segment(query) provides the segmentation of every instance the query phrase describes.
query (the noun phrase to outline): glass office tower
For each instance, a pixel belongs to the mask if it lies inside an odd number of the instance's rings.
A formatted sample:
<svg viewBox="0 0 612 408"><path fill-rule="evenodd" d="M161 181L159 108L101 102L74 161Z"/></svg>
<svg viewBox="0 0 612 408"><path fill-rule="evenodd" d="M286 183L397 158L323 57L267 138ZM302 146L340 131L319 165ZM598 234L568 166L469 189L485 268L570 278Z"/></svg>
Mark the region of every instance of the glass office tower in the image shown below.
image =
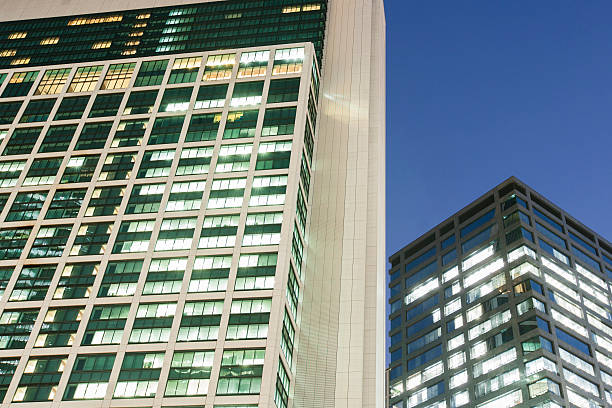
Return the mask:
<svg viewBox="0 0 612 408"><path fill-rule="evenodd" d="M483 408L538 407L610 407L612 401L612 245L517 179L510 178L391 257L389 316L390 327L389 406L395 408L429 407L474 407Z"/></svg>
<svg viewBox="0 0 612 408"><path fill-rule="evenodd" d="M0 401L4 406L181 407L233 408L353 406L382 407L383 342L374 329L384 324L382 292L384 277L382 249L384 183L384 48L382 2L363 0L347 11L348 2L291 0L147 1L102 4L72 0L0 1ZM348 28L370 39L367 45L338 34ZM367 198L354 199L357 190L369 191ZM358 167L351 156L367 157ZM364 76L349 83L350 73ZM353 132L354 122L366 127ZM365 285L357 291L352 281Z"/></svg>

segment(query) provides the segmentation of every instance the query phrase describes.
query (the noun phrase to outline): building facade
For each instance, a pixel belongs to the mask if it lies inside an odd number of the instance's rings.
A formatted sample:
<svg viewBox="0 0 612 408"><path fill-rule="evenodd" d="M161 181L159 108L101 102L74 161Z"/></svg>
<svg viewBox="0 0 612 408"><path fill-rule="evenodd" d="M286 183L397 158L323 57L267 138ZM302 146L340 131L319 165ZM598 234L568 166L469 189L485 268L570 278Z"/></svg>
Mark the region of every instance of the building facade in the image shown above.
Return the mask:
<svg viewBox="0 0 612 408"><path fill-rule="evenodd" d="M0 1L0 341L0 406L184 407L383 407L384 401L384 21L382 2L277 0L85 2L27 0L19 3Z"/></svg>
<svg viewBox="0 0 612 408"><path fill-rule="evenodd" d="M426 407L430 408L455 407L502 408L511 407L611 407L612 401L612 244L576 220L516 178L510 178L390 257L390 325L389 406L395 408Z"/></svg>

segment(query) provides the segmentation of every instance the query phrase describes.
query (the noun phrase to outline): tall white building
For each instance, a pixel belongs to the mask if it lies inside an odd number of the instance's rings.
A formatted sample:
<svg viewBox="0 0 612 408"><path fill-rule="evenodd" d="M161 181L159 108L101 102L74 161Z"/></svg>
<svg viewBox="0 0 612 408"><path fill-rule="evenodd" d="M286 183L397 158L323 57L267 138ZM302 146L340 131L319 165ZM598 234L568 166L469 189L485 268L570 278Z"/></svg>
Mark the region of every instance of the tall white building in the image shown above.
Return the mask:
<svg viewBox="0 0 612 408"><path fill-rule="evenodd" d="M384 407L384 270L385 46L383 0L275 0L86 2L73 0L0 1L0 406L177 407Z"/></svg>

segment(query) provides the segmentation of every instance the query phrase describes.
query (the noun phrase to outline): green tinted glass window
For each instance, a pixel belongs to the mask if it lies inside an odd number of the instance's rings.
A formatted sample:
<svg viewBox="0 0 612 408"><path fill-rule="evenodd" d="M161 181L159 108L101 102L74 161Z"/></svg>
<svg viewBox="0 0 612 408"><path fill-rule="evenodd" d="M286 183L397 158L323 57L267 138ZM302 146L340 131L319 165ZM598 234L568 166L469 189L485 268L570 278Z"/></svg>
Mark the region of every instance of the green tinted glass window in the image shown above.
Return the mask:
<svg viewBox="0 0 612 408"><path fill-rule="evenodd" d="M64 184L68 183L87 182L91 181L99 159L99 155L92 155L90 156L74 156L70 158L66 166L66 168L62 177L60 183Z"/></svg>
<svg viewBox="0 0 612 408"><path fill-rule="evenodd" d="M132 92L129 97L123 112L124 115L137 114L147 114L152 112L154 107L158 92L156 89L151 91L146 91Z"/></svg>
<svg viewBox="0 0 612 408"><path fill-rule="evenodd" d="M296 114L296 107L287 108L266 109L262 131L262 136L290 135L294 133L294 129Z"/></svg>
<svg viewBox="0 0 612 408"><path fill-rule="evenodd" d="M89 96L79 96L77 97L68 97L63 99L54 117L54 120L59 120L78 119L82 117L84 113L90 98Z"/></svg>
<svg viewBox="0 0 612 408"><path fill-rule="evenodd" d="M186 142L203 141L216 140L217 135L221 118L221 113L213 113L207 114L192 115L186 137Z"/></svg>
<svg viewBox="0 0 612 408"><path fill-rule="evenodd" d="M48 192L44 191L45 192L23 192L17 194L7 215L5 221L13 221L36 220L38 217L46 199Z"/></svg>
<svg viewBox="0 0 612 408"><path fill-rule="evenodd" d="M223 136L224 139L245 138L250 137L254 137L258 118L259 110L246 110L244 111L233 111L228 113L227 119Z"/></svg>
<svg viewBox="0 0 612 408"><path fill-rule="evenodd" d="M0 103L0 125L11 124L14 120L23 102L21 100L16 102L8 102Z"/></svg>
<svg viewBox="0 0 612 408"><path fill-rule="evenodd" d="M97 122L85 124L81 131L74 150L100 149L104 147L111 130L113 123L111 122Z"/></svg>
<svg viewBox="0 0 612 408"><path fill-rule="evenodd" d="M42 122L47 120L52 109L57 99L37 99L35 100L31 100L27 106L21 118L20 119L20 123Z"/></svg>
<svg viewBox="0 0 612 408"><path fill-rule="evenodd" d="M2 95L3 98L14 97L26 96L29 92L38 75L38 71L33 71L29 72L18 72L13 74Z"/></svg>
<svg viewBox="0 0 612 408"><path fill-rule="evenodd" d="M163 96L159 110L161 112L174 112L185 111L188 109L191 96L193 88L189 87L190 88L174 88L166 89Z"/></svg>
<svg viewBox="0 0 612 408"><path fill-rule="evenodd" d="M124 93L117 93L113 94L101 94L97 95L89 114L90 119L91 118L109 116L113 116L117 115L118 110L123 98Z"/></svg>
<svg viewBox="0 0 612 408"><path fill-rule="evenodd" d="M77 129L77 125L62 125L58 126L51 126L47 131L38 151L40 153L66 151Z"/></svg>
<svg viewBox="0 0 612 408"><path fill-rule="evenodd" d="M155 119L152 131L148 141L149 145L159 144L176 143L178 142L185 117L183 116L171 116L169 117L159 117Z"/></svg>
<svg viewBox="0 0 612 408"><path fill-rule="evenodd" d="M268 103L272 103L293 102L298 100L300 82L300 78L293 78L289 79L285 79L271 80L267 100Z"/></svg>
<svg viewBox="0 0 612 408"><path fill-rule="evenodd" d="M168 63L168 60L158 60L156 61L145 61L142 63L134 84L135 87L161 85Z"/></svg>
<svg viewBox="0 0 612 408"><path fill-rule="evenodd" d="M36 127L34 128L23 128L15 129L7 143L4 150L3 155L10 155L27 154L31 153L33 148L37 141L42 129L41 127Z"/></svg>
<svg viewBox="0 0 612 408"><path fill-rule="evenodd" d="M77 216L80 209L84 202L85 195L87 190L85 189L72 189L68 190L57 190L54 195L46 214L45 219L67 218L73 218Z"/></svg>

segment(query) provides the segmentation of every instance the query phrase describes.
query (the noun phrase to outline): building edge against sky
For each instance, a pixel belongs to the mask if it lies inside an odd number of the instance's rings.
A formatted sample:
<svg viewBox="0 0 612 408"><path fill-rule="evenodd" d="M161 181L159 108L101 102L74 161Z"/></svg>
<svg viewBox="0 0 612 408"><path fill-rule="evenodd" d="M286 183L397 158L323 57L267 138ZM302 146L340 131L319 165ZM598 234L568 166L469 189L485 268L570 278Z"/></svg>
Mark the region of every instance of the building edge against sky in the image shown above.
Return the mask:
<svg viewBox="0 0 612 408"><path fill-rule="evenodd" d="M612 403L612 244L515 177L506 180L389 257L389 312L390 362L388 372L389 406L395 408L496 407L559 408L563 406L604 407Z"/></svg>
<svg viewBox="0 0 612 408"><path fill-rule="evenodd" d="M382 0L333 0L328 3L328 12L321 82L317 142L309 239L306 256L300 336L297 341L296 368L293 401L295 407L382 407L384 403L384 348L385 222L385 26ZM3 21L191 4L196 1L120 1L94 2L73 0L51 1L29 0L16 2L0 1ZM268 384L268 388L261 391L272 396L274 384Z"/></svg>

